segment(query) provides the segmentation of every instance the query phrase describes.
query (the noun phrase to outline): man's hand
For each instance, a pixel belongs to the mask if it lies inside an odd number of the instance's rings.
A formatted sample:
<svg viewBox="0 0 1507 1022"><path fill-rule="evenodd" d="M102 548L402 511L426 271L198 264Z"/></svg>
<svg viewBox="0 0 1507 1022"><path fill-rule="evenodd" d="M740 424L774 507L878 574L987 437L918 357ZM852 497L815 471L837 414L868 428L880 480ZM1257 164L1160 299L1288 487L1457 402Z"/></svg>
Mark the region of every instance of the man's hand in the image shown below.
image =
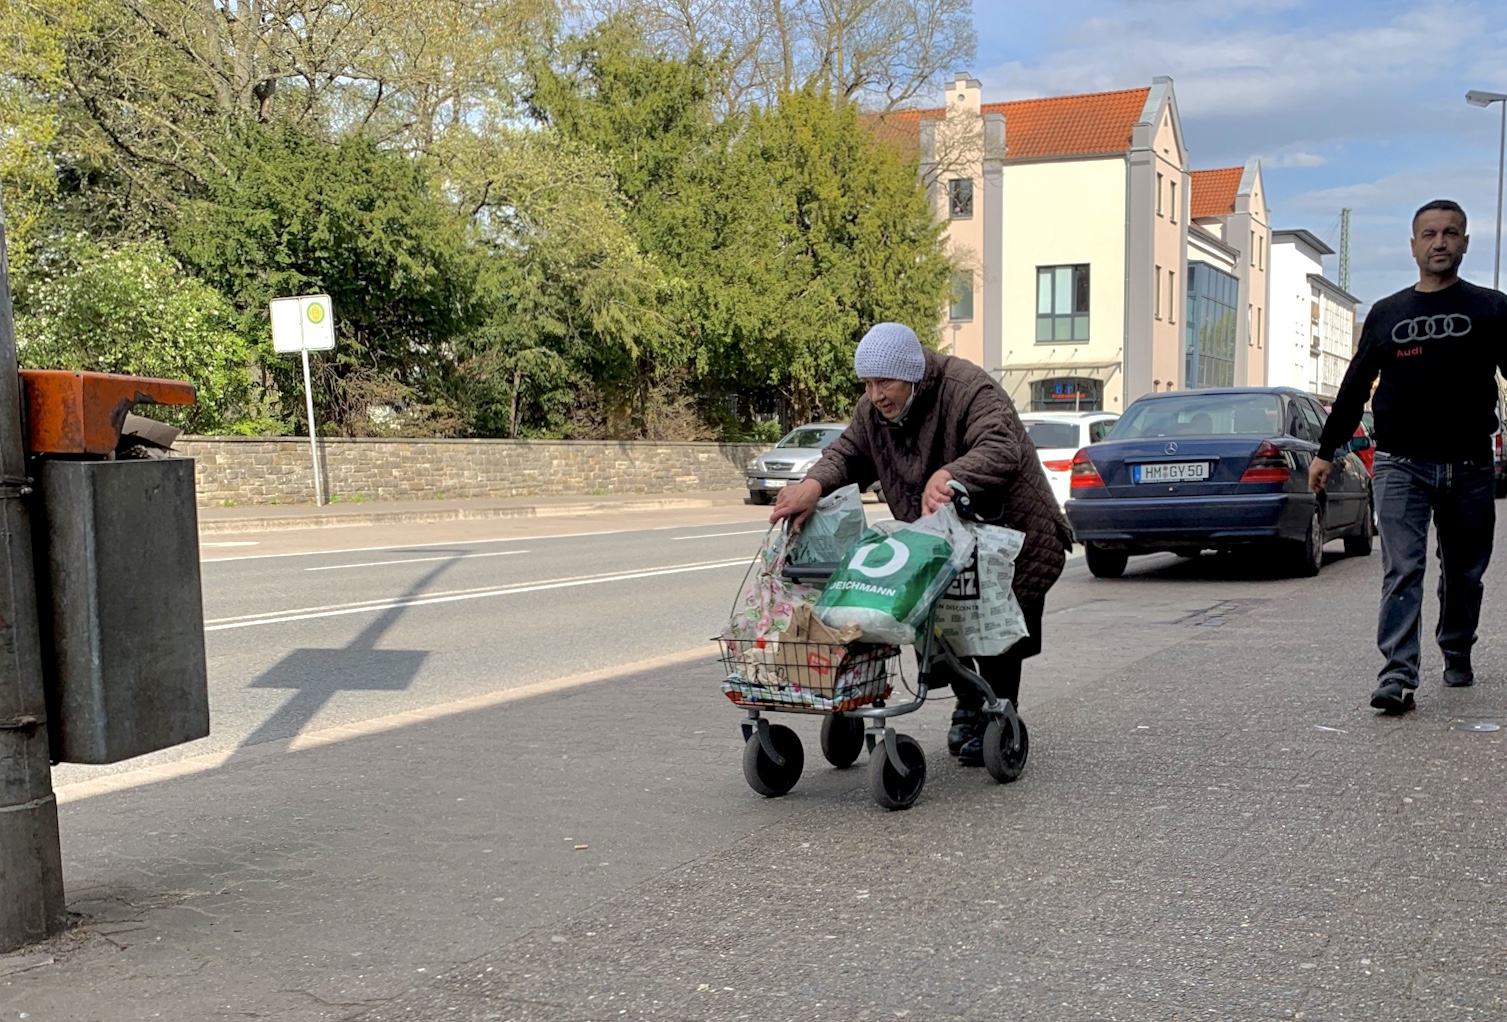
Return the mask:
<svg viewBox="0 0 1507 1022"><path fill-rule="evenodd" d="M1309 489L1316 494L1324 492L1333 469L1333 462L1316 457L1311 460L1308 476Z"/></svg>
<svg viewBox="0 0 1507 1022"><path fill-rule="evenodd" d="M783 488L779 494L769 519L772 525L786 518L792 519L792 531L797 533L815 509L822 495L822 488L819 482L808 479L794 485Z"/></svg>
<svg viewBox="0 0 1507 1022"><path fill-rule="evenodd" d="M924 514L931 514L944 505L951 503L953 499L953 490L946 485L954 478L947 469L941 469L931 476L924 488L922 510Z"/></svg>

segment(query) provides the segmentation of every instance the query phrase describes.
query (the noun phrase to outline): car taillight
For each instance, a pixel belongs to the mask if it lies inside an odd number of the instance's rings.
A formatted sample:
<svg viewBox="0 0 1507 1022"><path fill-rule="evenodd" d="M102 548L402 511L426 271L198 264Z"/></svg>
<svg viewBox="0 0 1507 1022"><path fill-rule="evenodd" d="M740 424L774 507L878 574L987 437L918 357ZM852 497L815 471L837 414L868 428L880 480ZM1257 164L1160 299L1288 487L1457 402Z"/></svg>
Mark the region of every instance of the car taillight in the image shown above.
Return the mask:
<svg viewBox="0 0 1507 1022"><path fill-rule="evenodd" d="M1500 460L1503 450L1503 435L1500 431L1493 435L1496 455Z"/></svg>
<svg viewBox="0 0 1507 1022"><path fill-rule="evenodd" d="M1090 488L1101 488L1106 485L1090 458L1086 449L1081 449L1074 457L1070 464L1071 473L1070 488L1074 490Z"/></svg>
<svg viewBox="0 0 1507 1022"><path fill-rule="evenodd" d="M1043 466L1046 470L1056 472L1063 472L1071 470L1073 463L1073 459L1064 459L1060 460L1049 460L1043 462Z"/></svg>
<svg viewBox="0 0 1507 1022"><path fill-rule="evenodd" d="M1241 483L1261 483L1286 482L1290 480L1291 471L1285 454L1270 441L1263 441L1253 455L1250 462L1241 479Z"/></svg>

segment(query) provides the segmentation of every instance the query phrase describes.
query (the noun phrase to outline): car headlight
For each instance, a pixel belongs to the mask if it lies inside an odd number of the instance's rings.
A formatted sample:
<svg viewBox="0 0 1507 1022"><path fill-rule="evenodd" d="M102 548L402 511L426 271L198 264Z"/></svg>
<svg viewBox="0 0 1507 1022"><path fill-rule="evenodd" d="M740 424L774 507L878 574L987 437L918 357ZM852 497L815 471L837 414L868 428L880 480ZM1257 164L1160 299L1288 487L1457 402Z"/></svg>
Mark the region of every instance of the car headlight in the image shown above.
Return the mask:
<svg viewBox="0 0 1507 1022"><path fill-rule="evenodd" d="M820 459L819 457L814 457L799 463L794 466L794 471L804 474L816 465Z"/></svg>

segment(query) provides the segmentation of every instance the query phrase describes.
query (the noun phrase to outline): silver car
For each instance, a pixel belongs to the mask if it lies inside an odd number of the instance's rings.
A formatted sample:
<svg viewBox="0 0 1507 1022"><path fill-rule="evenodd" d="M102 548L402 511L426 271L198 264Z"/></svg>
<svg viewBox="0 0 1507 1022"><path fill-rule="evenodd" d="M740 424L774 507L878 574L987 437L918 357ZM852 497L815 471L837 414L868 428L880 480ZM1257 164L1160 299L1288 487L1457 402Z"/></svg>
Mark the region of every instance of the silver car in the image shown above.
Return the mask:
<svg viewBox="0 0 1507 1022"><path fill-rule="evenodd" d="M802 480L810 469L821 457L823 449L833 442L846 429L846 423L818 422L801 426L791 431L770 450L756 458L745 470L751 503L770 504L779 489ZM869 492L880 492L876 483Z"/></svg>

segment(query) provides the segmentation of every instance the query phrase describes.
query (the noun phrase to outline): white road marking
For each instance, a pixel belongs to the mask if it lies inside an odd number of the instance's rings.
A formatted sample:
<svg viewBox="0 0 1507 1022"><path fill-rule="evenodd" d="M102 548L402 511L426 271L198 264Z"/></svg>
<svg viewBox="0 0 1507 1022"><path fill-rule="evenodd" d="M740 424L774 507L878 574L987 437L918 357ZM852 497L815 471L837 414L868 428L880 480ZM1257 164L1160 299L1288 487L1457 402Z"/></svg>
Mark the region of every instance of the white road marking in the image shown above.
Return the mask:
<svg viewBox="0 0 1507 1022"><path fill-rule="evenodd" d="M396 550L420 549L443 546L472 545L592 537L662 531L680 528L699 528L707 525L730 524L735 522L713 522L702 525L674 525L643 528L609 529L559 534L455 540L423 543L398 543L386 545L273 553L237 555L202 559L202 563L238 562L247 560L298 557L307 557ZM217 544L201 542L201 547Z"/></svg>
<svg viewBox="0 0 1507 1022"><path fill-rule="evenodd" d="M321 571L412 563L453 560L526 554L532 552L528 550L509 550L495 552L455 554L432 557L413 558L310 567L302 570L309 571Z"/></svg>
<svg viewBox="0 0 1507 1022"><path fill-rule="evenodd" d="M515 595L557 589L631 580L731 567L748 568L748 558L734 560L682 565L652 570L546 581L542 582L433 594L406 599L392 599L334 606L327 608L311 608L235 618L213 620L205 624L207 632L300 621L416 606L420 606L499 596Z"/></svg>
<svg viewBox="0 0 1507 1022"><path fill-rule="evenodd" d="M239 547L259 545L259 541L205 541L200 544L201 546L214 547Z"/></svg>
<svg viewBox="0 0 1507 1022"><path fill-rule="evenodd" d="M729 536L737 536L759 534L763 534L769 532L769 527L758 529L726 532L688 536L673 537L671 541L678 541L695 540L724 537Z"/></svg>

